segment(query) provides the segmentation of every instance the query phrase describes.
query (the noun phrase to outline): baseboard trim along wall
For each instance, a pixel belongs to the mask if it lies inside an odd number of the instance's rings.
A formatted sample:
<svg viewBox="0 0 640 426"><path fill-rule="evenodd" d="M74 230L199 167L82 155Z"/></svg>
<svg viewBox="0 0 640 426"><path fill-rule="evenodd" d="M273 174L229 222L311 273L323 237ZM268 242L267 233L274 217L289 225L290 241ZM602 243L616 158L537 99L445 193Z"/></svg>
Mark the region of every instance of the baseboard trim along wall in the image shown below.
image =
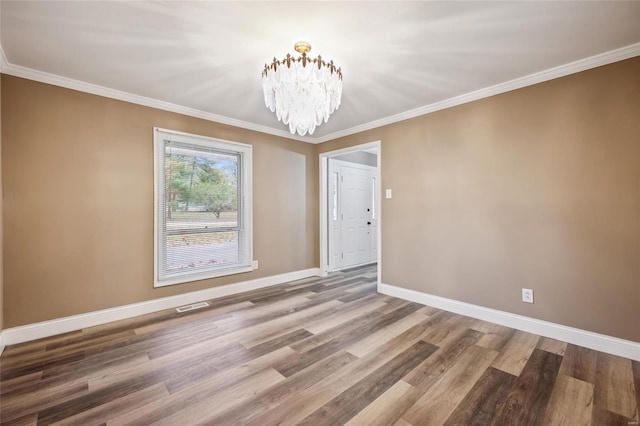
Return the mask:
<svg viewBox="0 0 640 426"><path fill-rule="evenodd" d="M0 355L1 355L4 349L5 345L3 338L3 333L4 332L0 331Z"/></svg>
<svg viewBox="0 0 640 426"><path fill-rule="evenodd" d="M187 293L92 312L6 329L2 331L0 339L0 347L21 343L111 322L198 302L271 286L288 282L320 275L320 268L311 268L303 270L286 273Z"/></svg>
<svg viewBox="0 0 640 426"><path fill-rule="evenodd" d="M640 361L640 343L588 331L511 313L480 306L387 284L379 284L378 292L387 295L419 303L474 318L498 324L539 335L552 338L588 348L611 354Z"/></svg>

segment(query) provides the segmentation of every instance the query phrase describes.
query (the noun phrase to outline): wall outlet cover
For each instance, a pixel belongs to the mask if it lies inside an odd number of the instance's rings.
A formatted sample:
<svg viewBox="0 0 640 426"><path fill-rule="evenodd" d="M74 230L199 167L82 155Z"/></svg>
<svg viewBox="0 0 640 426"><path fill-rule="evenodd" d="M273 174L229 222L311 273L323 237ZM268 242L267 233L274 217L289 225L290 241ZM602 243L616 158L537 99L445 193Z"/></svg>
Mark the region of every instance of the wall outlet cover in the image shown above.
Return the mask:
<svg viewBox="0 0 640 426"><path fill-rule="evenodd" d="M522 301L526 303L530 303L533 304L534 302L533 289L530 289L522 288Z"/></svg>

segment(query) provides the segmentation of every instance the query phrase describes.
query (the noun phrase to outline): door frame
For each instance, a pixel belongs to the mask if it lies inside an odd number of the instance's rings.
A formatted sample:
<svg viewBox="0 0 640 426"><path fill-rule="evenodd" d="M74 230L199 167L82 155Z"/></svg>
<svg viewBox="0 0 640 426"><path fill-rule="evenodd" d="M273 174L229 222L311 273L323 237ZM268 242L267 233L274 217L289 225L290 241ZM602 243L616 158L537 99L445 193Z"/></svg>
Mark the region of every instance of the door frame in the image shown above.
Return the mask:
<svg viewBox="0 0 640 426"><path fill-rule="evenodd" d="M340 155L348 153L361 151L372 148L377 148L377 187L376 210L378 214L377 231L377 281L378 287L381 283L382 273L382 219L381 198L382 194L381 173L381 140L370 142L345 148L326 152L319 154L319 167L320 223L320 274L324 277L328 275L328 221L329 217L328 210L328 159Z"/></svg>

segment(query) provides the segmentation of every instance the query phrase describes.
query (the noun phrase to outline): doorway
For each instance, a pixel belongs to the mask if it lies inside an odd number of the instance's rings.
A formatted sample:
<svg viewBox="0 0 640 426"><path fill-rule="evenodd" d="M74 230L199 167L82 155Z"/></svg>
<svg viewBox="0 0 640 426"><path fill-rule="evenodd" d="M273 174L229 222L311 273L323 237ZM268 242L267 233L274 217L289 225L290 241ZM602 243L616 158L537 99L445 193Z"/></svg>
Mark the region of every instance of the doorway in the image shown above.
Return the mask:
<svg viewBox="0 0 640 426"><path fill-rule="evenodd" d="M380 141L320 154L320 199L321 210L320 214L321 224L320 236L321 248L321 273L324 277L330 272L370 264L378 263L378 280L380 280L380 241L381 237L380 220Z"/></svg>

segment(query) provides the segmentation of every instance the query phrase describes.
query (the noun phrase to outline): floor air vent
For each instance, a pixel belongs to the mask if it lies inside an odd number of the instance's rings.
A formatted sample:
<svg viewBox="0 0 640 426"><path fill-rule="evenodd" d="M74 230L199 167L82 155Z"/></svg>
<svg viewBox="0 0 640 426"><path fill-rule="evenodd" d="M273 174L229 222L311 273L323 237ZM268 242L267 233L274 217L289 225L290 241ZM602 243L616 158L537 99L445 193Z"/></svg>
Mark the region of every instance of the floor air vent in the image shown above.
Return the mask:
<svg viewBox="0 0 640 426"><path fill-rule="evenodd" d="M203 308L208 306L210 305L206 302L201 302L193 304L184 306L176 308L177 312L181 313L197 309Z"/></svg>

